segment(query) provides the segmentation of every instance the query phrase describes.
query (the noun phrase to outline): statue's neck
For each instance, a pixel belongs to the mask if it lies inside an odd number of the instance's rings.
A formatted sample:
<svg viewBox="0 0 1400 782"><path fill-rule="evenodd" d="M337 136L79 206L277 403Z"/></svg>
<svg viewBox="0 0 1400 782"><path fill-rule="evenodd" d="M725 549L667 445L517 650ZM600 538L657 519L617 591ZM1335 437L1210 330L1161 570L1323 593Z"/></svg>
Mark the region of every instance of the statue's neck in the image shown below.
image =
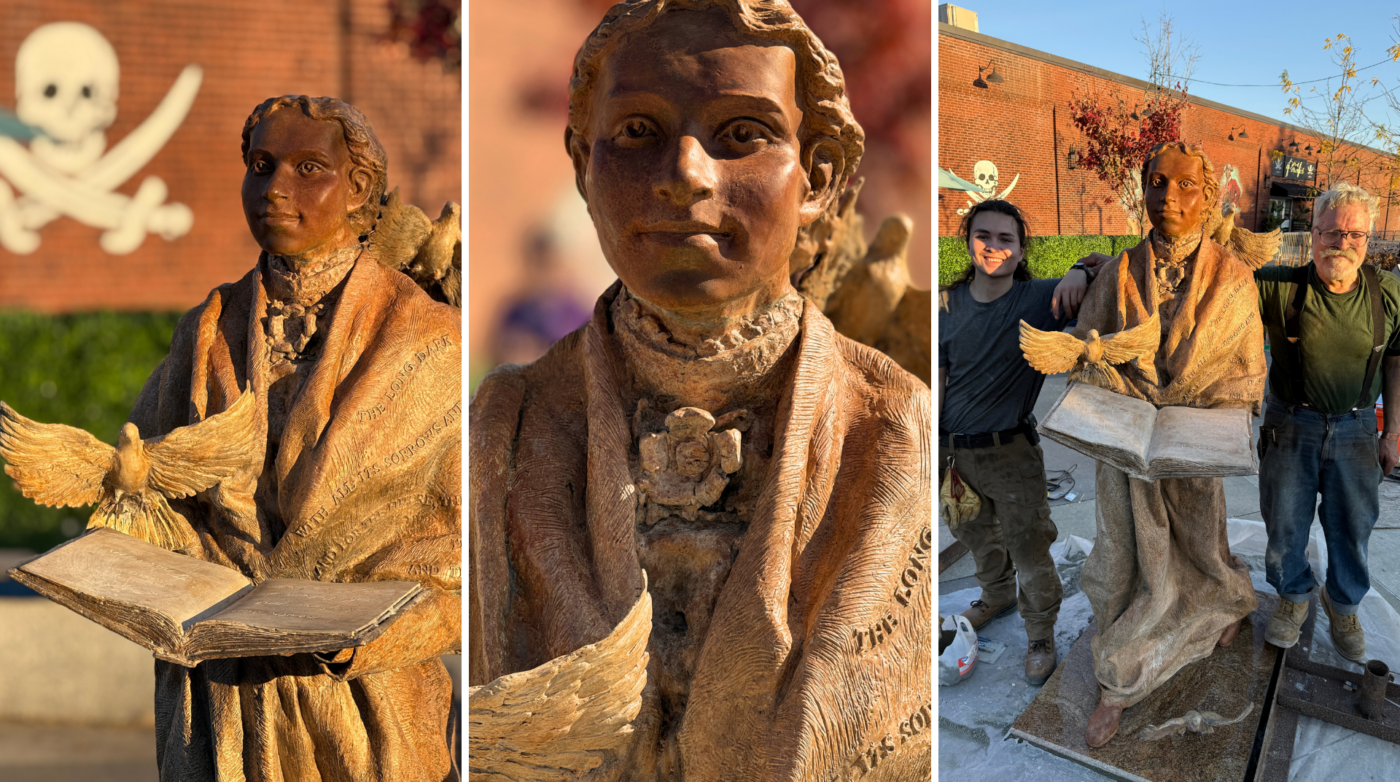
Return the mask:
<svg viewBox="0 0 1400 782"><path fill-rule="evenodd" d="M705 322L664 310L638 299L622 287L610 310L621 356L632 376L634 390L663 407L695 406L717 414L735 407L751 406L774 395L791 365L787 358L799 331L804 299L792 290L747 314Z"/></svg>
<svg viewBox="0 0 1400 782"><path fill-rule="evenodd" d="M354 244L316 257L267 255L266 287L270 299L309 306L318 302L333 290L346 276L363 250L362 245Z"/></svg>
<svg viewBox="0 0 1400 782"><path fill-rule="evenodd" d="M1198 250L1203 238L1203 231L1198 228L1195 232L1173 237L1165 236L1154 228L1150 234L1152 248L1155 259L1161 263L1169 265L1176 265L1186 262Z"/></svg>

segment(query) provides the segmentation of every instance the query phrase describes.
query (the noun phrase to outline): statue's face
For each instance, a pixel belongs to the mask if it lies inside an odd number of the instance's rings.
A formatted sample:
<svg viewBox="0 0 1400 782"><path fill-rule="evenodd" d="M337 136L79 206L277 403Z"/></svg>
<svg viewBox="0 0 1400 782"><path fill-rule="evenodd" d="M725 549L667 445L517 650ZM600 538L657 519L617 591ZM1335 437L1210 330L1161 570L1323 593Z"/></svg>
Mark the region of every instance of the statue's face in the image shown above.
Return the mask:
<svg viewBox="0 0 1400 782"><path fill-rule="evenodd" d="M1163 236L1174 237L1190 234L1200 226L1206 199L1203 188L1203 169L1199 159L1175 149L1168 149L1154 159L1148 173L1148 180L1144 185L1144 196L1150 222Z"/></svg>
<svg viewBox="0 0 1400 782"><path fill-rule="evenodd" d="M311 119L294 106L274 112L259 122L251 135L242 190L242 199L246 220L255 239L266 252L287 256L297 256L328 247L333 249L349 244L355 233L348 216L365 201L365 193L352 181L350 157L339 122Z"/></svg>
<svg viewBox="0 0 1400 782"><path fill-rule="evenodd" d="M602 247L614 271L634 294L664 308L679 310L754 299L760 304L787 285L788 261L799 227L819 217L827 201L808 197L811 188L800 158L801 113L797 103L795 54L782 45L764 45L737 32L719 14L681 11L668 13L649 28L624 40L604 62L595 88L587 139L572 151Z"/></svg>

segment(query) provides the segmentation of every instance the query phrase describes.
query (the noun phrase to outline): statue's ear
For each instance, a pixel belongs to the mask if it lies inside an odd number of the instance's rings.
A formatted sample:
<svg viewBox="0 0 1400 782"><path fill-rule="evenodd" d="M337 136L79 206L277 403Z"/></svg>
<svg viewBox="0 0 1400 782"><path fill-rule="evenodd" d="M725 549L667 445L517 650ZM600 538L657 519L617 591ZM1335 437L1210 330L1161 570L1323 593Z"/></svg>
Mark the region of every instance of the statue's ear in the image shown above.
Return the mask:
<svg viewBox="0 0 1400 782"><path fill-rule="evenodd" d="M803 165L808 177L808 191L800 210L800 224L804 226L811 224L827 211L839 196L838 190L844 180L843 174L845 167L844 151L838 140L830 136L821 136L809 144L803 152Z"/></svg>
<svg viewBox="0 0 1400 782"><path fill-rule="evenodd" d="M374 179L373 173L365 168L357 167L351 169L349 176L350 193L347 202L347 214L352 214L364 206L369 199L372 190Z"/></svg>
<svg viewBox="0 0 1400 782"><path fill-rule="evenodd" d="M576 186L586 204L588 200L587 183L587 175L591 152L591 146L585 138L574 132L572 128L565 128L565 144L572 161L575 172Z"/></svg>

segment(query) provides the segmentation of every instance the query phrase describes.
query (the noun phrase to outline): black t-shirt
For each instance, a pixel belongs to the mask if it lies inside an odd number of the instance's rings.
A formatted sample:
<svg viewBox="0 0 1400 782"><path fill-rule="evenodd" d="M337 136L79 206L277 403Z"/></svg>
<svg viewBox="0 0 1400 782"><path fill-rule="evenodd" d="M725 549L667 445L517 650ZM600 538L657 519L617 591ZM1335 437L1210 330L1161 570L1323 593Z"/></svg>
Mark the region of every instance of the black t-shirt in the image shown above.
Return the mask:
<svg viewBox="0 0 1400 782"><path fill-rule="evenodd" d="M947 378L939 425L940 430L957 434L975 434L1008 430L1027 420L1032 412L1045 377L1027 363L1019 346L1019 321L1024 320L1037 330L1060 331L1069 319L1052 314L1051 303L1059 278L1014 282L1010 290L994 301L982 303L973 300L968 283L940 293L938 367L947 367Z"/></svg>

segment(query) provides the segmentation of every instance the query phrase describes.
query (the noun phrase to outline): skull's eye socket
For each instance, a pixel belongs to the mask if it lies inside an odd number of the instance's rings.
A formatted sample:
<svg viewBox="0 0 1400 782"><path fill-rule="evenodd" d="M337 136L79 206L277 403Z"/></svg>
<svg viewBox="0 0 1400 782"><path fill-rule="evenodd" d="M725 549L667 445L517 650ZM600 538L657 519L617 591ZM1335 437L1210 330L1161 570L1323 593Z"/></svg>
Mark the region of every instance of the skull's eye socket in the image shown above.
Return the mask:
<svg viewBox="0 0 1400 782"><path fill-rule="evenodd" d="M55 97L57 93L57 86L54 84L48 84L45 88L43 93L45 97L50 99Z"/></svg>
<svg viewBox="0 0 1400 782"><path fill-rule="evenodd" d="M90 85L83 85L81 92L81 96L85 99L90 99L92 96L92 89Z"/></svg>

